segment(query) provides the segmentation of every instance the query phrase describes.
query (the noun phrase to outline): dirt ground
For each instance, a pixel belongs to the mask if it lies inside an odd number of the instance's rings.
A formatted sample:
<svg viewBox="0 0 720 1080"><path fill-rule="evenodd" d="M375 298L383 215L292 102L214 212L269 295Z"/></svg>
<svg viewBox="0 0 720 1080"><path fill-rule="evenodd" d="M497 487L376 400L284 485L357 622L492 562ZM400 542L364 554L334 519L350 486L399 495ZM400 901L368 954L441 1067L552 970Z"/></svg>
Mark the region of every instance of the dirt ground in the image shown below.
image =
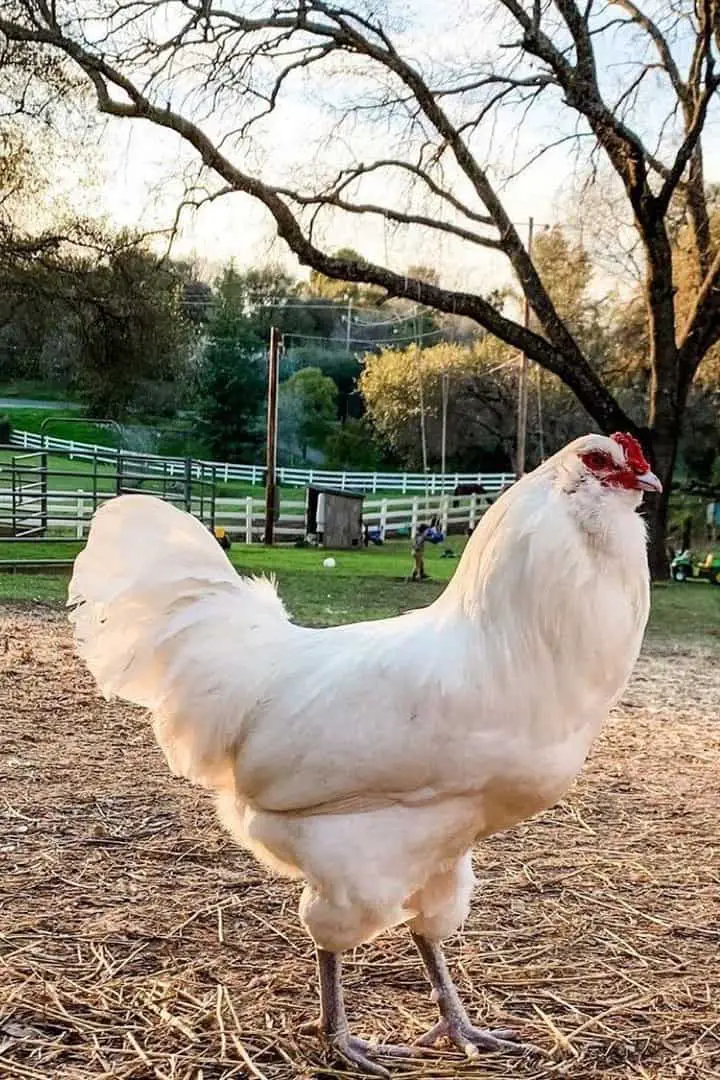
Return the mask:
<svg viewBox="0 0 720 1080"><path fill-rule="evenodd" d="M238 1077L272 1080L333 1074L333 1066L314 1037L298 1031L317 1012L312 948L296 917L297 886L271 878L219 830L209 796L170 776L141 711L101 700L75 657L63 614L39 608L0 613L0 1076L68 1080L105 1077L203 1080ZM465 932L448 944L448 955L472 1016L497 1026L516 1026L537 1049L515 1060L493 1054L468 1063L448 1048L394 1069L402 1077L704 1078L720 1077L720 653L655 646L645 653L629 691L604 733L580 781L562 803L538 819L484 844L476 856L480 885ZM356 1034L410 1042L431 1024L436 1013L406 934L400 929L346 958L347 1007Z"/></svg>

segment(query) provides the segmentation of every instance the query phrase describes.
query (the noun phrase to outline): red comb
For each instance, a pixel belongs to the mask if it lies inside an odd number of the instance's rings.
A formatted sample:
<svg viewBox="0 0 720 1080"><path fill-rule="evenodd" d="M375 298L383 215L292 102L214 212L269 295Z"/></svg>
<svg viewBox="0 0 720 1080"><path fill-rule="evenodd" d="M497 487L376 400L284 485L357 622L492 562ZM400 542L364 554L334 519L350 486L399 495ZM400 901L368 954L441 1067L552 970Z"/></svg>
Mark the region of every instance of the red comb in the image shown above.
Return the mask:
<svg viewBox="0 0 720 1080"><path fill-rule="evenodd" d="M637 439L628 433L614 433L609 437L622 447L625 453L627 464L638 474L649 471L650 466Z"/></svg>

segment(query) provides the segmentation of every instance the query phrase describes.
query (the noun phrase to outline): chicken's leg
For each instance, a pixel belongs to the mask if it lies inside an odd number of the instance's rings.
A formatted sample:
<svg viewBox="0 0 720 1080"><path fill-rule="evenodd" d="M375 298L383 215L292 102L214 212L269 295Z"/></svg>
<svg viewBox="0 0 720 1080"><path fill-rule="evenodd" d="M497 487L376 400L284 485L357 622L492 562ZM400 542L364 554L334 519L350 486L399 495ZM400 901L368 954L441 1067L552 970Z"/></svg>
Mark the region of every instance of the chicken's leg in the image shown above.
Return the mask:
<svg viewBox="0 0 720 1080"><path fill-rule="evenodd" d="M318 1027L321 1034L338 1054L347 1062L362 1071L379 1077L388 1078L390 1074L385 1068L372 1058L385 1056L394 1057L418 1057L418 1047L375 1044L350 1035L344 1005L341 978L341 960L339 954L317 948L317 961L320 991L321 1011Z"/></svg>
<svg viewBox="0 0 720 1080"><path fill-rule="evenodd" d="M438 1005L442 1019L417 1041L419 1046L431 1046L440 1038L445 1036L470 1057L476 1056L480 1050L522 1052L523 1048L517 1041L517 1036L510 1030L493 1030L477 1028L472 1025L449 972L440 944L411 931L412 938L418 950L433 990L433 996Z"/></svg>

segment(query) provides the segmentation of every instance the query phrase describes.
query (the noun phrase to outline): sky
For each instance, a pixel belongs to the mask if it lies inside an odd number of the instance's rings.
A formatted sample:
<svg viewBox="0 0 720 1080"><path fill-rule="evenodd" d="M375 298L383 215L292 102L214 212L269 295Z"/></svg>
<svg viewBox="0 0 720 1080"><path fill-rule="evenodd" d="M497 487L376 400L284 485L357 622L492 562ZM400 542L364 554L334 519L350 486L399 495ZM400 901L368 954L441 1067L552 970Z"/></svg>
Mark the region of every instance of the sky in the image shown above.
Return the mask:
<svg viewBox="0 0 720 1080"><path fill-rule="evenodd" d="M177 137L149 124L110 119L88 130L98 168L87 207L109 216L115 223L151 229L169 226L181 191L179 180L192 157ZM357 79L337 74L322 87L299 78L290 82L280 110L264 124L257 144L238 147L233 158L241 165L263 159L265 173L292 177L300 188L303 174L315 173L348 159L349 148L360 161L403 149L394 130L356 128L346 140L327 146L328 108L354 103L367 87ZM443 285L486 290L511 279L504 257L442 236L393 231L375 219L354 217L334 223L326 238L330 249L350 244L368 258L401 269L418 262L436 267ZM389 7L403 51L426 70L431 63L447 70L470 70L493 52L508 35L496 20L484 18L488 0L464 0L440 7L434 0L392 0ZM210 272L232 258L241 266L279 260L296 267L264 209L246 195L234 194L185 216L174 250L177 255L194 255ZM565 222L572 213L572 196L577 184L576 164L564 145L545 156L502 188L505 207L524 233L529 215L539 223ZM496 182L543 143L569 131L558 103L537 108L523 125L518 114L502 114L493 126L480 129L475 143L479 157L489 162ZM708 181L720 179L720 129L714 116L708 127L705 151ZM630 45L609 41L603 58L610 73L632 62ZM363 198L379 201L390 194L401 208L403 193L387 189L387 180L379 177L363 190ZM651 130L655 111L664 105L659 80L650 89L643 118ZM227 132L230 114L218 109L204 124L213 135ZM584 239L593 231L593 221L586 220Z"/></svg>

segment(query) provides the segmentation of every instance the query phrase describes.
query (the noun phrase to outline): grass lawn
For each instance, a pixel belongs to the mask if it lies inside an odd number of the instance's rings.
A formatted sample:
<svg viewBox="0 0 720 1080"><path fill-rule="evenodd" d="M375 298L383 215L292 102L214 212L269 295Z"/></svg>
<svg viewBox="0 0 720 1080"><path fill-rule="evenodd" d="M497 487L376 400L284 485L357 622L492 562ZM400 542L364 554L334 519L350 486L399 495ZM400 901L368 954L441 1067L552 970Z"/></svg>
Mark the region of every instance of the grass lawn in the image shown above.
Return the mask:
<svg viewBox="0 0 720 1080"><path fill-rule="evenodd" d="M384 618L405 610L427 604L437 596L457 566L457 559L442 559L442 549L430 548L425 562L432 580L419 584L405 581L411 565L406 543L396 542L365 550L334 553L336 568L326 569L321 565L326 553L317 550L280 547L268 550L261 545L234 545L231 551L232 562L241 573L272 573L277 576L281 594L297 622L311 625L327 625L364 619ZM663 584L654 587L649 633L652 637L666 639L693 639L716 645L720 636L720 590L706 583ZM68 573L0 573L0 603L36 601L62 603L66 596ZM80 548L78 543L32 545L32 558L73 558ZM13 545L0 543L0 558L11 558ZM463 540L453 538L453 547L459 554Z"/></svg>
<svg viewBox="0 0 720 1080"><path fill-rule="evenodd" d="M680 584L670 583L653 586L651 618L649 625L649 634L668 639L695 638L720 645L720 589L706 582Z"/></svg>
<svg viewBox="0 0 720 1080"><path fill-rule="evenodd" d="M118 444L118 435L114 428L101 426L88 422L76 413L69 412L64 415L63 410L24 406L15 407L2 406L0 413L7 415L16 430L38 433L44 432L50 437L68 439L115 448ZM42 425L49 416L53 419L44 430Z"/></svg>
<svg viewBox="0 0 720 1080"><path fill-rule="evenodd" d="M268 550L261 545L234 545L230 553L232 562L242 574L274 573L277 577L282 595L297 621L317 625L345 622L366 618L383 618L408 608L424 605L435 598L457 565L457 559L442 559L442 551L432 548L426 556L426 566L432 580L420 585L404 581L412 566L407 543L397 542L362 550L333 553L337 567L327 570L321 565L328 552L281 547ZM62 602L66 594L68 576L67 572L45 573L0 573L0 603L10 601L39 601ZM82 545L70 542L46 543L22 544L23 555L35 559L73 559ZM0 559L17 558L18 544L0 541ZM452 538L451 544L458 552L462 546L461 538Z"/></svg>
<svg viewBox="0 0 720 1080"><path fill-rule="evenodd" d="M0 380L0 399L8 398L31 399L49 401L60 401L64 402L74 400L74 393L66 387L49 384L41 380L23 379L12 379L8 381Z"/></svg>

